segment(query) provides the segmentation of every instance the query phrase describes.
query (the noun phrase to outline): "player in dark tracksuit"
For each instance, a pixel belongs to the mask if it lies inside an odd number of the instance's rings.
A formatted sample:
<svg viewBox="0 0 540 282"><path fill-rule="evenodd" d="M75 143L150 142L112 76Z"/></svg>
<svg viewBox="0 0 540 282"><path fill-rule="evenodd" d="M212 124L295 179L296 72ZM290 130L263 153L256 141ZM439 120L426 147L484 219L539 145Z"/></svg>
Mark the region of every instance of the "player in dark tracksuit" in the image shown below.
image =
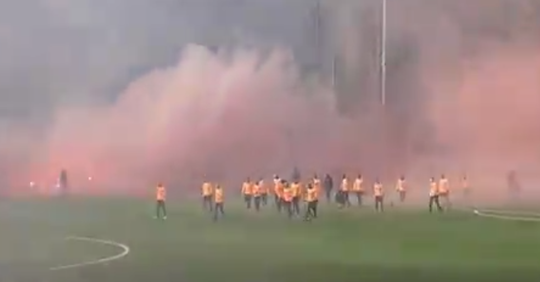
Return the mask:
<svg viewBox="0 0 540 282"><path fill-rule="evenodd" d="M301 179L301 174L299 168L295 166L291 175L291 181L293 182L298 181L298 183Z"/></svg>
<svg viewBox="0 0 540 282"><path fill-rule="evenodd" d="M508 189L510 196L514 198L518 196L521 189L520 181L518 179L516 172L512 170L507 175L507 183Z"/></svg>
<svg viewBox="0 0 540 282"><path fill-rule="evenodd" d="M59 188L61 189L60 193L62 194L60 195L67 195L68 193L69 188L68 175L66 170L64 169L62 169L60 173L60 174L58 182Z"/></svg>
<svg viewBox="0 0 540 282"><path fill-rule="evenodd" d="M328 174L326 174L323 185L324 185L326 199L328 203L329 202L331 201L331 196L334 184L333 185L333 180L331 176Z"/></svg>

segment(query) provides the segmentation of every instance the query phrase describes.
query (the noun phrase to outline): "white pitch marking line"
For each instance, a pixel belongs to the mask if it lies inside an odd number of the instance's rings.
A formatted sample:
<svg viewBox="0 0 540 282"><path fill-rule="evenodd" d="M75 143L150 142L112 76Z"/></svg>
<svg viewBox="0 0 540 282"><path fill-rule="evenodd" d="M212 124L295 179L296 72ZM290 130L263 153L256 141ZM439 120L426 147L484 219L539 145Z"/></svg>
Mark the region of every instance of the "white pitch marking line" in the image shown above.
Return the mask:
<svg viewBox="0 0 540 282"><path fill-rule="evenodd" d="M540 217L540 213L539 212L525 211L515 211L509 210L489 209L481 209L482 212L487 213L495 214L510 215L523 216L527 216Z"/></svg>
<svg viewBox="0 0 540 282"><path fill-rule="evenodd" d="M102 244L114 246L123 250L122 252L116 255L95 260L78 263L77 264L63 265L55 267L48 269L52 271L74 268L91 265L104 263L112 261L117 260L126 256L130 253L130 249L127 245L112 241L93 238L83 237L67 237L66 240L73 240L84 241Z"/></svg>
<svg viewBox="0 0 540 282"><path fill-rule="evenodd" d="M504 220L516 221L535 222L540 222L540 217L534 218L536 217L511 216L512 213L508 213L511 215L504 215L505 211L496 211L500 214L491 214L489 210L482 211L480 210L475 209L476 210L473 210L474 214L478 215L478 216L497 219ZM539 214L535 214L535 215L540 216Z"/></svg>

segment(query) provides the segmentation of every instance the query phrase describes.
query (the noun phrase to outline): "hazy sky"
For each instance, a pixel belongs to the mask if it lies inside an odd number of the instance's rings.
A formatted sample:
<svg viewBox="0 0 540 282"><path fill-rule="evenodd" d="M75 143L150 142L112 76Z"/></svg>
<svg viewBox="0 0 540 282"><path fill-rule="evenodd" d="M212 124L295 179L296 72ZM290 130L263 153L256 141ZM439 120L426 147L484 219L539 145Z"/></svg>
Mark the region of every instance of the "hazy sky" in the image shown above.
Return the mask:
<svg viewBox="0 0 540 282"><path fill-rule="evenodd" d="M266 175L290 170L295 163L307 171L356 172L360 170L389 177L416 169L464 171L488 166L503 170L513 166L534 167L540 158L540 94L539 75L540 0L388 0L387 105L380 107L380 0L321 1L321 53L319 53L314 28L314 0L27 0L0 0L0 164L13 185L27 182L28 178L54 179L61 168L69 168L73 175L100 174L94 178L113 187L149 184L161 179L176 183L206 177L237 180L252 174ZM320 58L327 75L335 58L336 88L328 84L329 80L305 72L313 69ZM426 158L436 158L437 165L424 163Z"/></svg>
<svg viewBox="0 0 540 282"><path fill-rule="evenodd" d="M240 0L166 0L160 1L138 0L105 0L101 1L79 0L32 0L28 1L2 0L0 4L0 44L2 48L0 55L0 116L22 116L45 114L58 103L84 102L106 100L118 94L132 79L153 68L167 65L176 60L182 47L189 43L198 43L216 46L233 42L278 44L290 47L305 46L309 36L305 26L310 16L306 9L312 1L256 0L244 1ZM298 56L308 58L309 54L301 51Z"/></svg>

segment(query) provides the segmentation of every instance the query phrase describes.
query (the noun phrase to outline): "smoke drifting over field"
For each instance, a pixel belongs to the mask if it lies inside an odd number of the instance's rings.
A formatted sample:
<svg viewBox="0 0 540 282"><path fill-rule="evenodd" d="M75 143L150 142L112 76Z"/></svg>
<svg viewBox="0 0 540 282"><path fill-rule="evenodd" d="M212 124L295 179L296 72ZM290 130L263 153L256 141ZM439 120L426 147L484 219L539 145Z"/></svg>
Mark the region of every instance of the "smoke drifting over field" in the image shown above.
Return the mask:
<svg viewBox="0 0 540 282"><path fill-rule="evenodd" d="M2 100L29 102L28 111L40 111L38 120L25 118L25 114L0 120L3 132L0 146L4 176L12 187L24 187L28 181L53 181L61 167L67 167L80 190L136 191L160 181L180 186L193 186L204 177L231 183L249 175L255 177L289 173L296 164L306 173L330 171L334 174L363 172L372 178L378 175L392 181L397 174L406 173L422 182L430 175L445 171L454 178L467 170L473 182L492 185L487 176L498 175L494 181L503 182L506 170L514 168L526 175L534 172L540 159L540 78L540 9L536 1L516 0L483 1L443 0L388 1L388 102L384 110L379 104L379 83L380 1L371 0L322 4L323 51L318 53L312 40L293 41L311 31L292 27L313 24L313 18L288 22L288 26L276 27L280 14L295 19L304 17L311 3L290 4L260 0L250 8L221 10L231 18L242 15L233 33L224 32L218 23L210 24L219 1L204 1L176 8L180 12L199 10L198 20L156 24L162 15L141 18L139 12L150 9L142 2L131 7L130 24L137 25L136 32L149 34L147 39L138 41L123 33L104 43L112 53L96 52L84 71L74 73L68 68L49 67L45 78L41 72L20 74L28 83L13 86ZM93 6L89 1L63 2L43 1L45 12L66 16L64 26L82 25L102 31L120 29L122 22L101 20L123 7L112 5ZM95 46L90 33L86 39L70 34L59 34L81 44L73 50L56 50L55 38L37 35L28 45L49 46L48 52L71 52L72 56L87 44ZM31 66L23 69L34 70L40 66L23 56L21 48L12 48L11 68L2 67L2 74L12 74L14 66ZM326 76L304 71L308 53L320 56ZM210 44L224 47L210 49L195 42L209 43L201 39L222 33L241 37L232 43L220 39ZM109 84L123 84L115 98L107 100L98 94ZM337 55L335 92L327 76L333 50ZM17 99L17 91L40 92L45 86L50 99L37 99L42 94ZM125 69L142 64L155 67L124 78ZM4 41L14 37L17 29L12 27L0 31ZM46 51L32 50L33 57L46 56ZM160 53L180 53L176 60ZM276 14L275 19L261 18L262 14ZM263 32L266 26L274 26L276 30ZM92 175L92 182L84 181Z"/></svg>

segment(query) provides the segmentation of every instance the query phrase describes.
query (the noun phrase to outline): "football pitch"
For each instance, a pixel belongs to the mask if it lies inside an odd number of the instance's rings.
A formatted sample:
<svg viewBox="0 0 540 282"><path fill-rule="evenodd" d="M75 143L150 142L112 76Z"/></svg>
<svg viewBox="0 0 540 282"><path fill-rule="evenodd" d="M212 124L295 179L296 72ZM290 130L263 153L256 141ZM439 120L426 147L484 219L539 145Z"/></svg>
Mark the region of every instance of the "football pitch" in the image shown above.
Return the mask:
<svg viewBox="0 0 540 282"><path fill-rule="evenodd" d="M129 199L101 199L75 198L46 200L5 200L0 203L0 281L12 282L23 281L78 282L87 281L113 282L156 281L205 282L215 281L258 282L320 281L325 282L368 281L490 281L540 281L540 214L533 211L521 214L495 214L504 218L487 218L468 211L454 211L441 214L430 214L423 210L388 208L384 214L376 214L370 206L340 210L332 205L321 204L319 218L307 223L298 218L291 220L277 213L271 204L258 214L253 211L246 211L240 203L226 203L226 217L221 221L213 222L209 213L202 210L199 203L168 202L169 218L165 221L153 219L154 202ZM529 220L511 220L515 217Z"/></svg>

